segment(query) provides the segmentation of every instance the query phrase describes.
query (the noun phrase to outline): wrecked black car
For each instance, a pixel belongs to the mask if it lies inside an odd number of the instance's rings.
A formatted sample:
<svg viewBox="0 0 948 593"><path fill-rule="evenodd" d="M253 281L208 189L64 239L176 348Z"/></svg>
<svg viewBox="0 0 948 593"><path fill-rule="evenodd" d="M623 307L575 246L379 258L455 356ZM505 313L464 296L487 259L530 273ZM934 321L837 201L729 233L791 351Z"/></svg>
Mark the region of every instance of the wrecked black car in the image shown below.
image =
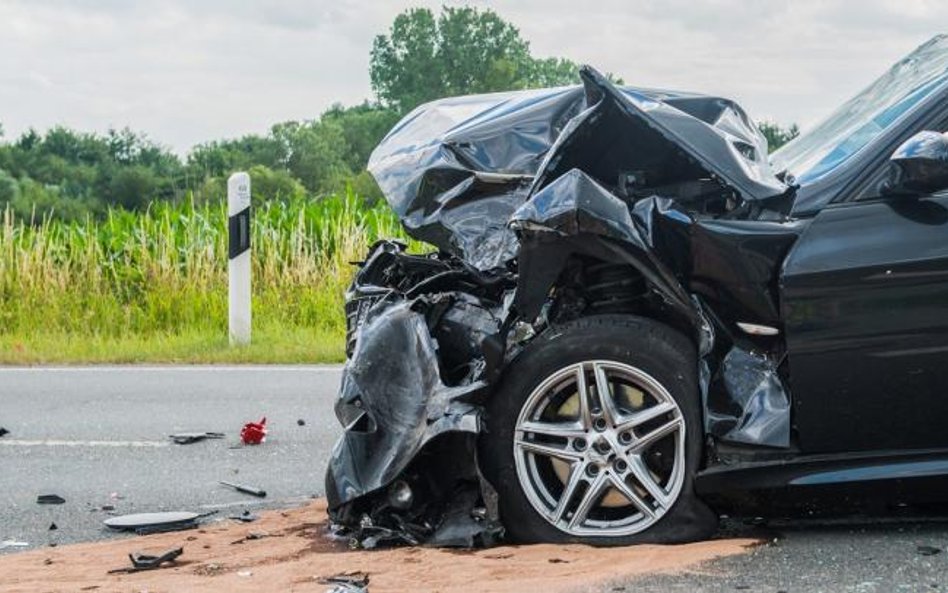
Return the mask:
<svg viewBox="0 0 948 593"><path fill-rule="evenodd" d="M616 86L590 67L581 69L582 86L445 99L416 108L395 127L373 153L369 168L409 234L438 248L432 253L412 254L400 243L386 240L373 246L347 295L348 357L335 413L346 430L333 452L325 482L332 519L367 546L386 541L451 545L489 544L504 531L514 540L613 544L687 541L712 533L720 511L761 514L784 508L844 512L877 505L948 501L948 113L948 35L925 43L822 123L768 157L766 142L741 106L721 97Z"/></svg>

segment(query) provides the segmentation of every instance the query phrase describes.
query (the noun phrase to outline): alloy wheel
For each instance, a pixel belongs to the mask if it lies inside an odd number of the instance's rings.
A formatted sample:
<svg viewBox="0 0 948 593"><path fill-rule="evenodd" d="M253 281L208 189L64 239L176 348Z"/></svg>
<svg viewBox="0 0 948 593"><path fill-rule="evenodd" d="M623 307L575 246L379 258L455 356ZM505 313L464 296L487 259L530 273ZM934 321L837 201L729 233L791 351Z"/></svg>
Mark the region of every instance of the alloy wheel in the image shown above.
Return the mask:
<svg viewBox="0 0 948 593"><path fill-rule="evenodd" d="M650 375L632 366L612 361L592 360L564 367L547 377L528 397L517 420L514 436L514 457L520 485L534 509L557 529L574 536L626 536L644 531L661 519L675 503L682 487L685 464L685 421L679 406L665 388Z"/></svg>

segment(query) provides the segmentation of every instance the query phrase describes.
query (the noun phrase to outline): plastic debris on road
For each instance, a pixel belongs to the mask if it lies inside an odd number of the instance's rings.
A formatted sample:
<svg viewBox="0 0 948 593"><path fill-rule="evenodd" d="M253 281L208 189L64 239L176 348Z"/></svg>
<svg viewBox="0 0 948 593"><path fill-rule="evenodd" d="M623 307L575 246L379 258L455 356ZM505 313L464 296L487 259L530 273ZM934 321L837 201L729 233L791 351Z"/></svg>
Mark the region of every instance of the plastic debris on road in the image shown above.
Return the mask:
<svg viewBox="0 0 948 593"><path fill-rule="evenodd" d="M56 494L46 494L37 496L37 504L63 504L67 501L64 498Z"/></svg>
<svg viewBox="0 0 948 593"><path fill-rule="evenodd" d="M266 421L266 417L264 417L258 422L249 422L243 426L240 432L240 438L242 442L247 445L258 445L265 442L267 434Z"/></svg>

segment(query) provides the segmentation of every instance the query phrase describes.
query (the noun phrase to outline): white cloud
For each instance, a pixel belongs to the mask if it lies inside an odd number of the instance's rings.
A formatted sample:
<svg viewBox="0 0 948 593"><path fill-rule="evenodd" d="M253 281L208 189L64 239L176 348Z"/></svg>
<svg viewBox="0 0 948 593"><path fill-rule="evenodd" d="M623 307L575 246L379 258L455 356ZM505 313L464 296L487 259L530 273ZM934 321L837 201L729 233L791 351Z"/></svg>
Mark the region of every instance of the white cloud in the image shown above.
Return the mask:
<svg viewBox="0 0 948 593"><path fill-rule="evenodd" d="M0 117L9 138L32 126L42 129L58 123L92 131L129 125L182 152L200 141L262 131L277 121L315 117L333 102L354 103L371 96L367 70L372 37L385 31L397 12L416 5L441 6L442 1L333 0L0 0ZM891 63L939 31L939 24L948 23L948 4L942 0L805 0L770 2L730 0L598 0L593 4L570 0L507 0L469 3L492 8L519 27L537 55L567 57L621 75L630 84L676 88L722 94L740 100L756 117L809 124L869 82Z"/></svg>

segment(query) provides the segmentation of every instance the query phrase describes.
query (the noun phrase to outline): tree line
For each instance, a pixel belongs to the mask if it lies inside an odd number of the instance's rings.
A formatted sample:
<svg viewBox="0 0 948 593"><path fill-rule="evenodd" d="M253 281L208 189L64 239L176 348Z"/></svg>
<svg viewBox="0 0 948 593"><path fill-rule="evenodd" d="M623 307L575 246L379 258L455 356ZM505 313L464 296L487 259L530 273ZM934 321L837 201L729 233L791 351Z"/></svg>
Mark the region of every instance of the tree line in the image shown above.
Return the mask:
<svg viewBox="0 0 948 593"><path fill-rule="evenodd" d="M31 129L14 139L5 139L0 126L0 211L9 206L20 217L52 215L65 220L102 215L110 206L139 211L155 200L173 201L191 198L198 202L223 199L227 175L236 170L247 170L251 175L255 199L286 200L331 194L348 186L370 201L379 198L379 190L364 168L371 150L402 116L421 103L447 96L573 84L578 82L578 65L564 58L536 58L516 27L491 10L466 7L443 7L438 14L426 8L409 9L396 17L387 33L378 35L372 44L369 75L375 98L354 106L334 105L312 120L277 123L265 135L251 134L239 138L213 141L196 146L182 159L144 134L126 128L101 134L82 132L59 126L41 133ZM769 123L762 128L773 148L796 134L796 128L784 129Z"/></svg>

